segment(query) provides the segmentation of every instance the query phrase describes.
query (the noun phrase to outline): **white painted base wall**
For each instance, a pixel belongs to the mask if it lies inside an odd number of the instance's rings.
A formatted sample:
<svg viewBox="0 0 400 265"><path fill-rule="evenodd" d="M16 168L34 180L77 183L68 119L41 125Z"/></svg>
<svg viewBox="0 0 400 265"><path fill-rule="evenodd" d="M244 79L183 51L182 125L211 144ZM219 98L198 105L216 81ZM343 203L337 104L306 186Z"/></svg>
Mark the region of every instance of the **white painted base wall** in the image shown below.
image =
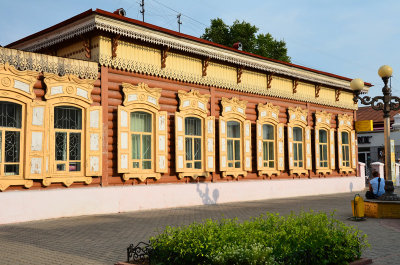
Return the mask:
<svg viewBox="0 0 400 265"><path fill-rule="evenodd" d="M263 180L190 184L177 184L141 185L125 187L98 187L63 189L14 191L0 193L0 224L73 216L97 214L104 214L151 209L155 209L221 203L281 198L361 191L365 188L365 179L360 177L344 177L340 178L324 178L288 180Z"/></svg>

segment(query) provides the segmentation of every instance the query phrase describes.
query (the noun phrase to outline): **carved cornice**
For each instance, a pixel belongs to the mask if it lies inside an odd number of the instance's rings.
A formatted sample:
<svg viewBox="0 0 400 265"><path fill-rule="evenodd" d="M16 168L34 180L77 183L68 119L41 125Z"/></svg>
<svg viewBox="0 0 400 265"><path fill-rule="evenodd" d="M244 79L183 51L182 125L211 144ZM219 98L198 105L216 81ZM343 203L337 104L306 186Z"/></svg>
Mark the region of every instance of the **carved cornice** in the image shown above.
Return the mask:
<svg viewBox="0 0 400 265"><path fill-rule="evenodd" d="M268 119L272 119L273 120L277 123L279 122L279 113L280 107L278 106L276 106L270 103L265 104L259 103L258 106L258 120Z"/></svg>
<svg viewBox="0 0 400 265"><path fill-rule="evenodd" d="M7 62L4 64L0 64L0 88L2 96L7 96L18 97L15 99L22 99L21 96L25 96L23 97L27 100L23 100L23 101L35 99L36 96L33 90L33 86L37 80L38 74L37 72L29 71L28 70L22 71L17 70L14 66L12 66Z"/></svg>
<svg viewBox="0 0 400 265"><path fill-rule="evenodd" d="M161 95L162 88L151 88L145 83L140 83L136 86L128 83L122 83L123 90L124 94L124 98L123 105L128 106L134 104L144 104L157 110L161 109L158 102Z"/></svg>
<svg viewBox="0 0 400 265"><path fill-rule="evenodd" d="M90 104L93 102L91 94L95 80L85 79L81 79L76 76L72 75L67 75L61 77L57 75L49 73L44 73L44 81L47 87L45 97L48 100L58 98L62 101L67 99L71 99L80 100Z"/></svg>
<svg viewBox="0 0 400 265"><path fill-rule="evenodd" d="M308 111L307 109L303 109L300 107L289 107L288 111L289 115L289 121L290 123L297 122L303 123L306 127L308 124Z"/></svg>
<svg viewBox="0 0 400 265"><path fill-rule="evenodd" d="M183 90L179 90L178 92L178 96L180 101L179 108L180 111L199 111L200 113L207 114L208 110L207 111L207 106L210 96L209 94L203 94L203 95L197 90L192 89L189 93Z"/></svg>
<svg viewBox="0 0 400 265"><path fill-rule="evenodd" d="M240 100L236 97L230 98L232 99L225 98L223 97L221 101L222 109L222 116L226 116L232 114L238 115L243 119L247 118L245 113L248 101L244 100Z"/></svg>
<svg viewBox="0 0 400 265"><path fill-rule="evenodd" d="M338 117L338 128L341 129L348 129L352 130L353 126L352 127L353 121L353 117L348 115L349 114L339 114Z"/></svg>
<svg viewBox="0 0 400 265"><path fill-rule="evenodd" d="M166 33L157 31L134 24L114 19L98 14L94 14L76 22L72 25L68 25L52 32L43 35L15 46L17 48L29 51L37 51L91 31L99 30L115 34L134 39L138 39L148 43L156 44L202 56L238 65L243 67L256 69L293 78L317 83L343 89L350 91L349 85L349 81L302 69L271 61L242 54L229 50L212 46L176 36L172 36Z"/></svg>
<svg viewBox="0 0 400 265"><path fill-rule="evenodd" d="M325 111L318 111L316 112L315 113L315 127L325 127L330 128L331 122L331 118L332 114Z"/></svg>
<svg viewBox="0 0 400 265"><path fill-rule="evenodd" d="M51 73L63 76L63 75L72 74L81 78L92 79L98 79L98 64L94 62L70 59L28 52L0 47L0 64L8 63L19 70L29 70L38 72Z"/></svg>

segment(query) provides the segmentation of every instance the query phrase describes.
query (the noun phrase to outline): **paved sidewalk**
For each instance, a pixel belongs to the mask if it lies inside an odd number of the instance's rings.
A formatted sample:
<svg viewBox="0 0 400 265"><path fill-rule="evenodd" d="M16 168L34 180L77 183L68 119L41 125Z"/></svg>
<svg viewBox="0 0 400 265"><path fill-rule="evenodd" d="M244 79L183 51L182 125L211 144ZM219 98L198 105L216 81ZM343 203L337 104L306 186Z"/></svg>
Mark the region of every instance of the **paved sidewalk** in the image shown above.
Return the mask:
<svg viewBox="0 0 400 265"><path fill-rule="evenodd" d="M126 257L126 248L130 243L148 240L149 236L153 235L162 230L167 225L174 225L187 224L207 218L236 217L242 220L268 211L286 214L295 211L312 209L316 211L330 212L336 209L336 217L349 224L356 225L368 235L371 248L365 252L364 257L373 258L375 264L400 264L400 220L382 219L369 219L363 222L354 222L346 220L351 214L351 206L350 202L355 193L269 200L201 206L160 210L154 210L117 214L64 218L7 225L0 226L0 264L112 264L117 261L124 261Z"/></svg>

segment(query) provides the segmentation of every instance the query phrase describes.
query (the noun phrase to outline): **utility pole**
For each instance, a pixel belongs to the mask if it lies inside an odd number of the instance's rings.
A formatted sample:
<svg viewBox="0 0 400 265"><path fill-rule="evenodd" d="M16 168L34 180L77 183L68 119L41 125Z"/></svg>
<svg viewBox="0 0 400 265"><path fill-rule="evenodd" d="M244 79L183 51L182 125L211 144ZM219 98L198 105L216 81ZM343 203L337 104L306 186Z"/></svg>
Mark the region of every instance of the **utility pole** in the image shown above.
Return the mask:
<svg viewBox="0 0 400 265"><path fill-rule="evenodd" d="M180 12L177 16L178 20L178 30L180 33L180 25L182 24L181 19L181 14Z"/></svg>
<svg viewBox="0 0 400 265"><path fill-rule="evenodd" d="M144 15L145 11L144 6L144 0L142 0L140 5L141 9L140 13L142 14L142 20L144 23Z"/></svg>

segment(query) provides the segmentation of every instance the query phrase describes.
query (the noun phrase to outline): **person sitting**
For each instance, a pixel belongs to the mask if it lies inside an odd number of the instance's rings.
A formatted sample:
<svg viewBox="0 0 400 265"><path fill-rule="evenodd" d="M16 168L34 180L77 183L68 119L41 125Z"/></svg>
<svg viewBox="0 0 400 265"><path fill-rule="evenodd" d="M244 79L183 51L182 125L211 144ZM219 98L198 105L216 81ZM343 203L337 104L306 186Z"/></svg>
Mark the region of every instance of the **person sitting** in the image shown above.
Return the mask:
<svg viewBox="0 0 400 265"><path fill-rule="evenodd" d="M384 190L385 184L385 180L381 178L379 172L375 171L372 174L372 179L370 179L369 187L369 191L366 192L366 198L369 199L376 199L380 197L385 193L385 188Z"/></svg>

